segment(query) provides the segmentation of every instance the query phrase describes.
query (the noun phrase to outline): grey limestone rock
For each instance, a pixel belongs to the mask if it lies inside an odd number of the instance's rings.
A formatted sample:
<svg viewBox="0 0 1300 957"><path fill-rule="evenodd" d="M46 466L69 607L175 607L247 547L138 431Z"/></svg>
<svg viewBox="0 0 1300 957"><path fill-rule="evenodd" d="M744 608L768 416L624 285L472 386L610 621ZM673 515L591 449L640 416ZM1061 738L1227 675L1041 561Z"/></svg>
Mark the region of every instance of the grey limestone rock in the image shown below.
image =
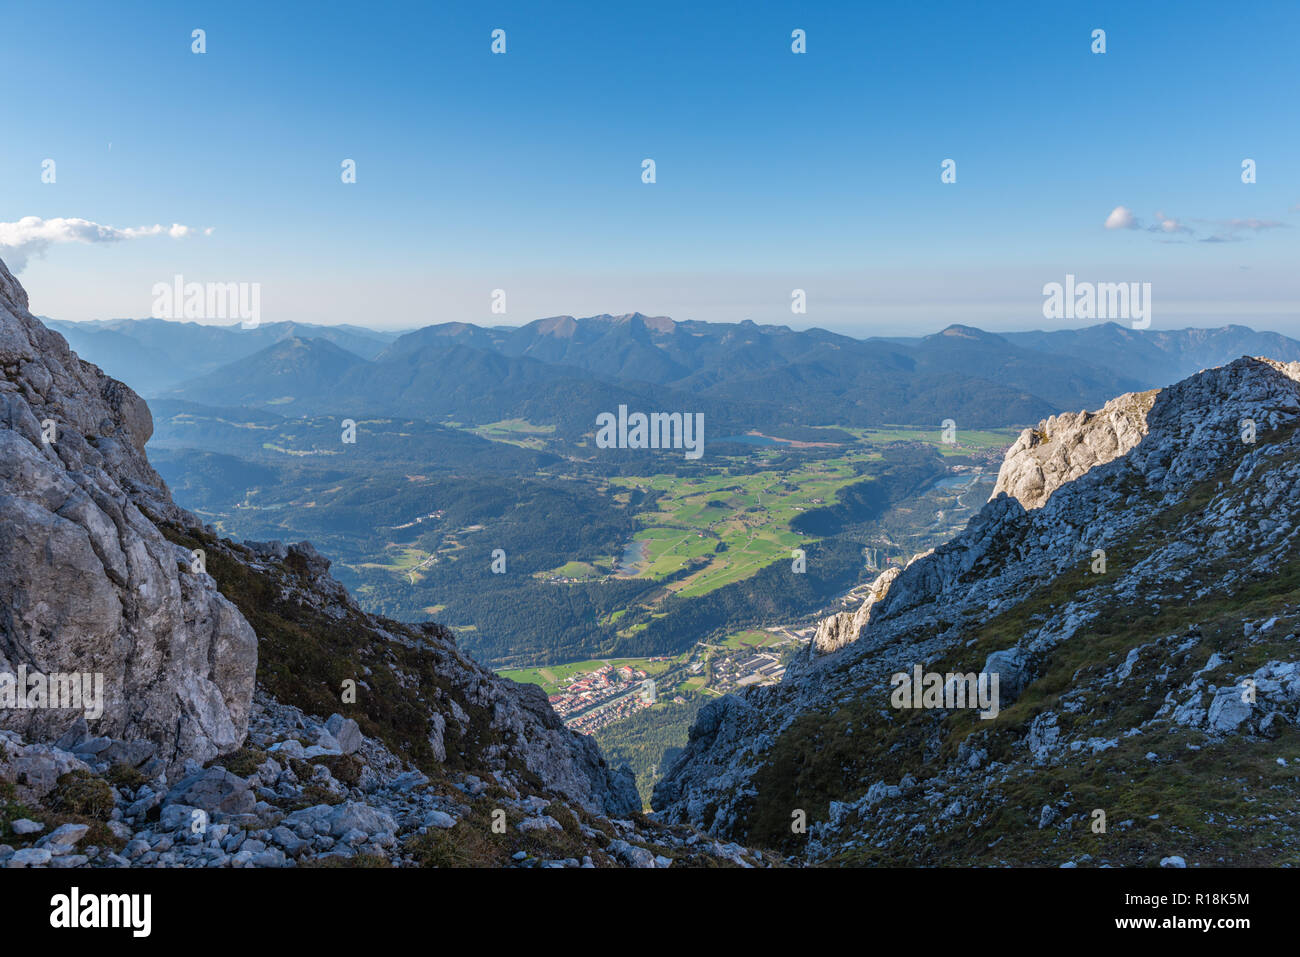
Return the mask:
<svg viewBox="0 0 1300 957"><path fill-rule="evenodd" d="M27 740L53 742L85 732L78 718L92 719L90 733L129 742L149 742L171 767L190 757L205 760L239 746L245 733L256 665L256 638L251 628L205 573L190 572L190 556L164 538L151 516L180 516L163 483L147 462L143 449L153 430L149 409L133 391L75 355L60 335L45 328L28 310L26 293L0 262L0 603L7 611L0 624L0 671L103 675L102 715L49 708L0 712L0 726L21 732Z"/></svg>

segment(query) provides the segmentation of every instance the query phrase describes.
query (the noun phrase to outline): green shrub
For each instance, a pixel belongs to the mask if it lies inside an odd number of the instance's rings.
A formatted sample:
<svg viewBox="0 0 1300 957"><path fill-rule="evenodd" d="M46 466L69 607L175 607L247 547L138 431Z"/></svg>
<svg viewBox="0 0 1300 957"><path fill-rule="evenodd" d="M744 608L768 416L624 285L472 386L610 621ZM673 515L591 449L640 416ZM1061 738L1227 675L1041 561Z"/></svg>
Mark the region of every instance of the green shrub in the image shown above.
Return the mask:
<svg viewBox="0 0 1300 957"><path fill-rule="evenodd" d="M145 776L135 768L120 762L113 765L107 773L106 778L111 785L134 792L147 782Z"/></svg>
<svg viewBox="0 0 1300 957"><path fill-rule="evenodd" d="M251 746L245 746L232 753L215 759L209 765L218 765L225 768L228 772L242 778L249 778L268 758L267 752Z"/></svg>
<svg viewBox="0 0 1300 957"><path fill-rule="evenodd" d="M82 815L99 820L106 820L115 807L115 793L108 782L83 770L73 770L59 777L50 799L52 808L67 814Z"/></svg>
<svg viewBox="0 0 1300 957"><path fill-rule="evenodd" d="M335 779L350 787L358 786L364 765L362 761L352 755L324 755L313 759L310 763L321 765L327 768Z"/></svg>

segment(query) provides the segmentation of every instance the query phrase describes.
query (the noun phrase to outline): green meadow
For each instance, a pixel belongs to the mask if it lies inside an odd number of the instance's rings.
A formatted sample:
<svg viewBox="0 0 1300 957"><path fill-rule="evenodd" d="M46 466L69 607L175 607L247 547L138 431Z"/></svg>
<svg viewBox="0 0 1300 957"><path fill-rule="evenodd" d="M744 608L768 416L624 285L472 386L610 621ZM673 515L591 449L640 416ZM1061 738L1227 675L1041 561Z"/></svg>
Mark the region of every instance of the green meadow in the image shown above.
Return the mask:
<svg viewBox="0 0 1300 957"><path fill-rule="evenodd" d="M655 509L637 515L641 528L633 538L645 544L645 559L636 570L636 576L662 580L694 562L703 567L666 585L668 590L684 597L700 595L747 577L774 561L789 560L791 551L815 540L790 530L790 523L800 512L834 503L837 491L860 479L852 464L876 457L865 450L835 458L813 461L793 470L767 470L689 478L666 475L611 478L611 487L652 489L661 493Z"/></svg>
<svg viewBox="0 0 1300 957"><path fill-rule="evenodd" d="M1002 448L1013 444L1019 435L1019 429L1007 429L976 431L956 429L955 444L944 443L942 439L942 430L938 428L924 429L886 426L878 428L846 428L842 429L856 436L863 442L877 444L905 441L922 442L933 446L944 456L960 456L975 450Z"/></svg>

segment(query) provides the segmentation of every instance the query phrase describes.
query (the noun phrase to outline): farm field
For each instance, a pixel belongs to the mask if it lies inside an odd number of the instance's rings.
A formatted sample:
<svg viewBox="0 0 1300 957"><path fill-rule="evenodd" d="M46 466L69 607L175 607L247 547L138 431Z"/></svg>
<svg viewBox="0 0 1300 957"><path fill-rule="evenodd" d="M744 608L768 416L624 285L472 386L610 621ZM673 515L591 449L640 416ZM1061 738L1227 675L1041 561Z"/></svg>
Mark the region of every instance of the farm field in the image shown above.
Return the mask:
<svg viewBox="0 0 1300 957"><path fill-rule="evenodd" d="M942 442L942 428L923 429L887 426L878 428L843 428L842 430L857 436L862 442L877 444L904 441L922 442L933 446L944 456L957 456L965 454L974 449L1002 448L1013 444L1019 435L1019 429L975 430L956 429L955 444Z"/></svg>
<svg viewBox="0 0 1300 957"><path fill-rule="evenodd" d="M790 522L802 511L833 503L838 490L861 479L853 465L879 456L866 450L834 458L818 460L792 470L765 470L685 479L670 475L611 478L611 487L640 488L661 492L656 509L636 516L642 527L633 538L642 545L642 560L635 565L635 576L662 580L692 563L703 564L698 570L665 586L667 590L686 598L701 595L749 576L777 560L789 560L791 551L815 540L790 530Z"/></svg>
<svg viewBox="0 0 1300 957"><path fill-rule="evenodd" d="M546 579L559 577L585 581L596 580L611 574L614 564L608 556L599 556L589 561L574 560L552 569L534 573L534 577Z"/></svg>
<svg viewBox="0 0 1300 957"><path fill-rule="evenodd" d="M483 425L470 427L459 426L467 431L486 439L529 449L538 450L545 447L546 440L555 430L554 425L538 425L521 418L513 418Z"/></svg>
<svg viewBox="0 0 1300 957"><path fill-rule="evenodd" d="M738 632L729 636L721 642L723 646L736 649L746 647L761 648L779 645L787 640L780 635L764 630L755 629Z"/></svg>
<svg viewBox="0 0 1300 957"><path fill-rule="evenodd" d="M383 570L402 575L414 585L424 578L423 570L437 560L436 556L418 548L391 544L385 547L384 557L389 560L384 562L377 561L356 563L347 567Z"/></svg>

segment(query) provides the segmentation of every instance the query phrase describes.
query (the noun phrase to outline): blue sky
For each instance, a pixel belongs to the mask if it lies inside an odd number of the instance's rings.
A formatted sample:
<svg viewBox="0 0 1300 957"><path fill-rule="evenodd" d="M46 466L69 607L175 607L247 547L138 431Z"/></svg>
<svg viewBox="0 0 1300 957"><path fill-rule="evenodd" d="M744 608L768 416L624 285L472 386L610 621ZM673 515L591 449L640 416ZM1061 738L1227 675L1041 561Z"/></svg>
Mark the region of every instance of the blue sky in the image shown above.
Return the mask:
<svg viewBox="0 0 1300 957"><path fill-rule="evenodd" d="M1239 322L1300 335L1300 131L1294 46L1300 6L1290 0L1235 8L1219 3L632 4L26 3L8 11L0 51L6 77L6 148L0 155L0 223L67 218L123 229L182 223L195 234L0 249L7 262L27 254L21 277L39 314L75 319L148 315L156 281L260 282L264 318L409 327L445 320L522 323L544 315L639 311L682 318L816 325L857 334L925 334L957 320L991 329L1042 328L1042 284L1065 278L1152 282L1154 328ZM1116 206L1130 208L1138 228L1103 228ZM791 315L790 293L807 290L808 314ZM507 291L507 315L489 313L494 288ZM507 54L490 53L492 29L506 30ZM343 159L357 161L357 184L340 183ZM957 183L940 183L940 162L957 161ZM192 29L207 31L207 54L191 53ZM1090 52L1092 29L1106 29L1107 53ZM791 53L792 29L806 30L808 53ZM1242 159L1256 160L1258 182L1241 183ZM641 161L655 159L657 183L641 183ZM56 160L56 183L40 181L45 158Z"/></svg>

